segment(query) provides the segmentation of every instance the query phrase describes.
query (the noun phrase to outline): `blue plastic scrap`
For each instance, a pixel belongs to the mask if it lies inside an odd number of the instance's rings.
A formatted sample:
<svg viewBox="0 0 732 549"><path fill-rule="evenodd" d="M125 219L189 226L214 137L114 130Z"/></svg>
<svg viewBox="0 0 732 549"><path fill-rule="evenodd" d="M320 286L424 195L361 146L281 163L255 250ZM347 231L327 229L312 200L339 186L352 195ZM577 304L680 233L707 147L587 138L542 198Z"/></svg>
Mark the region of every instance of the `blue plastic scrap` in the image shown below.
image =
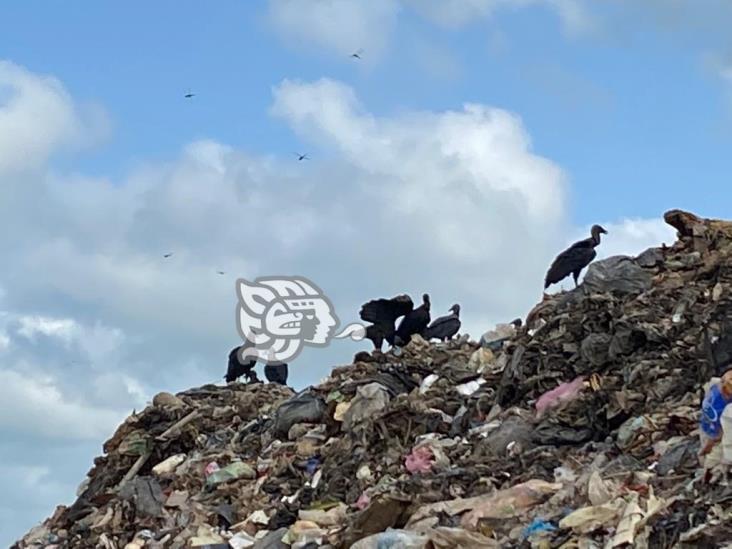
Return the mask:
<svg viewBox="0 0 732 549"><path fill-rule="evenodd" d="M546 521L542 519L536 518L531 524L524 529L522 536L523 540L529 538L535 535L553 531L557 529L551 522Z"/></svg>
<svg viewBox="0 0 732 549"><path fill-rule="evenodd" d="M317 458L309 458L306 464L306 468L307 472L309 475L313 475L319 466L321 461Z"/></svg>

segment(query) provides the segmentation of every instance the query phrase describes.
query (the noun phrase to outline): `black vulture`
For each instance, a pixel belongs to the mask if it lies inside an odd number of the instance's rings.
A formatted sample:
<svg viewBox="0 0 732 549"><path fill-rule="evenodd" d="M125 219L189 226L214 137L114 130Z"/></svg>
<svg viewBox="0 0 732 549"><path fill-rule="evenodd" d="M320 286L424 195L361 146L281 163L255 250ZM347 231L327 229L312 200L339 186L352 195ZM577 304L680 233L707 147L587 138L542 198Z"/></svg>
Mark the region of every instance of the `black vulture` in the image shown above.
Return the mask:
<svg viewBox="0 0 732 549"><path fill-rule="evenodd" d="M445 341L452 338L459 331L461 324L459 317L460 309L460 304L455 304L449 309L453 314L443 316L436 319L430 324L424 332L424 339L428 341L433 338Z"/></svg>
<svg viewBox="0 0 732 549"><path fill-rule="evenodd" d="M362 305L359 315L362 320L373 324L366 327L366 338L372 341L375 349L380 350L385 339L392 347L394 343L395 323L396 319L407 314L412 311L413 307L412 299L407 295L403 294L389 299L384 298L372 300Z"/></svg>
<svg viewBox="0 0 732 549"><path fill-rule="evenodd" d="M400 323L395 334L395 343L398 345L406 345L411 340L411 336L415 334L422 334L429 324L430 320L430 300L429 295L425 293L423 296L423 304L406 314Z"/></svg>
<svg viewBox="0 0 732 549"><path fill-rule="evenodd" d="M258 382L259 380L256 373L253 368L256 364L256 359L251 359L244 363L241 362L238 355L241 349L253 347L251 343L248 340L244 345L235 347L229 354L227 373L224 377L227 383L234 381L243 375L247 377L250 382Z"/></svg>
<svg viewBox="0 0 732 549"><path fill-rule="evenodd" d="M264 372L266 377L269 382L276 383L283 385L286 385L288 374L288 365L285 363L281 363L277 364L266 364L264 368Z"/></svg>
<svg viewBox="0 0 732 549"><path fill-rule="evenodd" d="M393 346L394 342L394 328L393 323L390 327L388 324L373 324L366 327L365 338L370 340L374 345L374 349L381 350L383 345L383 341L386 340L388 344Z"/></svg>
<svg viewBox="0 0 732 549"><path fill-rule="evenodd" d="M546 275L545 280L544 289L548 288L551 284L558 283L572 273L576 288L578 284L578 278L581 272L596 256L596 252L595 247L600 244L600 234L607 234L607 231L599 225L593 225L591 229L591 237L574 243L567 249L558 255L551 265Z"/></svg>

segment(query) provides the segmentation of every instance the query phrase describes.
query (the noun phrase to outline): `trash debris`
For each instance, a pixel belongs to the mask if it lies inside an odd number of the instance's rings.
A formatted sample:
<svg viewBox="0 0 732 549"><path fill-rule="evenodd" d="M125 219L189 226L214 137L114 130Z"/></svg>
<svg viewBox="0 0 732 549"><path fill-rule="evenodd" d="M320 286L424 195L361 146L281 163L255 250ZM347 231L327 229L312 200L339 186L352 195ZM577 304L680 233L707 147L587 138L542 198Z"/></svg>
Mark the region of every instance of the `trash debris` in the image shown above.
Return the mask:
<svg viewBox="0 0 732 549"><path fill-rule="evenodd" d="M237 461L221 469L215 471L208 475L206 481L209 486L211 486L241 478L250 479L256 478L256 473L252 468L252 467L243 462Z"/></svg>
<svg viewBox="0 0 732 549"><path fill-rule="evenodd" d="M604 481L598 471L593 471L588 482L587 493L588 499L593 506L600 506L612 500L618 491L611 482Z"/></svg>
<svg viewBox="0 0 732 549"><path fill-rule="evenodd" d="M206 385L176 394L159 393L147 407L127 418L106 442L70 505L63 505L12 547L16 549L51 547L184 549L188 547L278 549L402 547L446 549L450 547L715 547L732 538L726 465L732 464L732 409L722 391L724 374L732 361L732 223L673 210L663 217L679 234L673 245L648 249L636 258L620 256L592 262L578 288L546 296L527 316L525 324L500 325L476 342L466 337L431 344L415 334L407 345L385 351L359 352L352 364L335 367L326 379L297 393L282 385L238 382Z"/></svg>
<svg viewBox="0 0 732 549"><path fill-rule="evenodd" d="M389 529L389 530L366 537L351 545L351 549L385 549L389 548L398 549L428 549L430 541L428 536L414 532L402 530L395 530Z"/></svg>
<svg viewBox="0 0 732 549"><path fill-rule="evenodd" d="M184 462L186 458L186 454L177 454L168 458L154 467L152 468L152 472L157 475L162 475L172 473L178 466Z"/></svg>
<svg viewBox="0 0 732 549"><path fill-rule="evenodd" d="M499 351L505 342L506 342L516 334L516 327L512 324L499 324L493 329L483 334L480 341L481 347L488 349L494 352Z"/></svg>
<svg viewBox="0 0 732 549"><path fill-rule="evenodd" d="M585 507L574 511L559 521L559 528L569 528L579 533L588 533L593 531L602 526L610 524L617 524L617 519L623 509L624 505L622 498L612 502L601 505Z"/></svg>
<svg viewBox="0 0 732 549"><path fill-rule="evenodd" d="M543 394L537 401L535 405L537 412L537 417L540 418L545 414L547 410L557 407L575 398L584 385L584 378L580 376L570 382L561 384L555 388Z"/></svg>
<svg viewBox="0 0 732 549"><path fill-rule="evenodd" d="M426 446L422 446L412 451L405 459L405 468L411 473L426 473L431 470L434 457L430 449Z"/></svg>
<svg viewBox="0 0 732 549"><path fill-rule="evenodd" d="M371 417L385 407L388 403L390 398L387 389L382 385L378 383L372 383L358 388L357 393L344 417L343 422L344 428L348 430L352 429L355 425L364 420Z"/></svg>
<svg viewBox="0 0 732 549"><path fill-rule="evenodd" d="M480 379L471 381L467 383L456 386L456 390L463 396L470 396L477 392L487 381L481 377Z"/></svg>
<svg viewBox="0 0 732 549"><path fill-rule="evenodd" d="M722 423L725 411L732 401L732 370L728 370L721 378L713 378L706 390L702 406L700 421L701 455L708 454L716 444L722 440L724 429ZM732 438L731 430L732 424L728 424L727 428L728 434L728 439Z"/></svg>
<svg viewBox="0 0 732 549"><path fill-rule="evenodd" d="M526 539L549 532L555 531L558 528L550 522L544 520L540 518L536 518L522 531L522 539Z"/></svg>
<svg viewBox="0 0 732 549"><path fill-rule="evenodd" d="M432 385L439 379L439 375L434 374L429 375L423 380L419 390L420 394L426 394L429 390Z"/></svg>

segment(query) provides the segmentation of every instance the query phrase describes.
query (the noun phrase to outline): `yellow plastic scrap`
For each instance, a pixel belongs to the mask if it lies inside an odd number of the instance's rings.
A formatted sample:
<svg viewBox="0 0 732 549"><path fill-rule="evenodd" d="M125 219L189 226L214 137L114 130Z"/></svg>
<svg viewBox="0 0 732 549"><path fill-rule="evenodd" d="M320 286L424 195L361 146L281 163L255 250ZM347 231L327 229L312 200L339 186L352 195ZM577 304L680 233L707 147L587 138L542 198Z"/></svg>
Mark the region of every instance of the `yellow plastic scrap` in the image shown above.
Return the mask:
<svg viewBox="0 0 732 549"><path fill-rule="evenodd" d="M644 514L637 502L637 495L626 506L623 515L617 527L615 537L606 545L606 549L611 549L628 544L633 544L635 537L637 527L644 517Z"/></svg>
<svg viewBox="0 0 732 549"><path fill-rule="evenodd" d="M207 525L200 525L195 537L190 538L189 542L191 547L198 547L208 545L220 544L226 541L214 531L213 528Z"/></svg>
<svg viewBox="0 0 732 549"><path fill-rule="evenodd" d="M591 386L592 390L596 392L600 390L601 386L601 380L600 376L596 373L593 373L591 376L589 381Z"/></svg>
<svg viewBox="0 0 732 549"><path fill-rule="evenodd" d="M327 511L318 509L304 510L300 510L298 517L300 520L314 523L321 527L327 527L338 526L346 521L348 508L345 504L340 503L338 506L334 507Z"/></svg>
<svg viewBox="0 0 732 549"><path fill-rule="evenodd" d="M309 542L322 543L323 539L325 536L326 532L320 528L317 524L311 521L298 520L292 525L290 527L288 531L282 539L283 543L291 545L295 543L302 543L304 544Z"/></svg>
<svg viewBox="0 0 732 549"><path fill-rule="evenodd" d="M462 518L461 524L464 528L475 529L478 525L480 520L485 518L492 519L508 518L517 516L527 509L539 503L562 488L560 483L551 483L537 479L533 479L526 482L497 492L479 500L473 509Z"/></svg>
<svg viewBox="0 0 732 549"><path fill-rule="evenodd" d="M592 506L578 509L563 518L559 523L560 528L570 528L575 531L581 533L589 533L601 526L608 525L615 522L620 514L625 504L621 498L613 502L597 506Z"/></svg>
<svg viewBox="0 0 732 549"><path fill-rule="evenodd" d="M159 463L152 468L152 472L156 475L162 475L171 473L175 471L175 469L185 461L187 456L183 452L172 456Z"/></svg>
<svg viewBox="0 0 732 549"><path fill-rule="evenodd" d="M339 422L343 421L346 413L349 409L351 405L350 401L346 402L339 402L335 409L334 414L334 420Z"/></svg>
<svg viewBox="0 0 732 549"><path fill-rule="evenodd" d="M588 498L592 504L596 506L606 504L614 498L616 491L615 486L610 482L602 479L598 471L593 471L589 479L587 488Z"/></svg>

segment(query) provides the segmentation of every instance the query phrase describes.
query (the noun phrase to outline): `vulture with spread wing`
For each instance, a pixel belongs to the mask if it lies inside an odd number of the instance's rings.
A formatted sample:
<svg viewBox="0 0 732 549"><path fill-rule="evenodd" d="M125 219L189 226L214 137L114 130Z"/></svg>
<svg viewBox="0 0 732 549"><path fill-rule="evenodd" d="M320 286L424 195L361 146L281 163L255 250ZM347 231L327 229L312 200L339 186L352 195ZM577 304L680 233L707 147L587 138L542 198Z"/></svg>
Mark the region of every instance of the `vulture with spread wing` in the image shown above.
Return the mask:
<svg viewBox="0 0 732 549"><path fill-rule="evenodd" d="M381 350L384 339L391 345L394 345L395 323L396 319L407 314L412 311L413 307L412 299L407 295L403 294L389 299L384 298L372 300L362 305L359 315L362 320L373 323L366 328L366 338L372 341L375 349Z"/></svg>

